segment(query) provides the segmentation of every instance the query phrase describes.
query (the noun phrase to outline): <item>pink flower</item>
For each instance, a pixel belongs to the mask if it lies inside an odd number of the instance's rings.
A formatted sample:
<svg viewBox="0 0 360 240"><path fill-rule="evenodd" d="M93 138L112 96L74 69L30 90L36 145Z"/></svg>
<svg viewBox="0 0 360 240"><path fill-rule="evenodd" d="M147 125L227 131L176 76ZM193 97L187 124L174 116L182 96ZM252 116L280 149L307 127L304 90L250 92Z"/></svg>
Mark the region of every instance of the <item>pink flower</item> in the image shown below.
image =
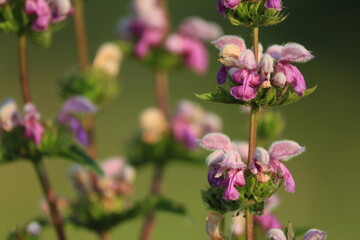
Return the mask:
<svg viewBox="0 0 360 240"><path fill-rule="evenodd" d="M209 183L213 185L218 185L218 178L222 179L224 173L226 178L222 180L221 185L227 189L223 192L223 199L228 200L235 200L239 198L239 193L235 187L236 186L244 186L245 184L244 173L242 172L246 169L246 165L242 162L241 157L239 152L235 149L233 144L227 136L219 133L212 133L204 136L200 141L200 146L206 149L215 151L207 157L206 162L210 169L209 173L214 171L213 176L209 179Z"/></svg>
<svg viewBox="0 0 360 240"><path fill-rule="evenodd" d="M197 139L209 133L221 130L222 124L221 119L216 115L212 113L206 112L198 105L186 100L182 100L178 105L175 110L171 123L174 136L176 140L185 144L188 149L195 149L197 146Z"/></svg>
<svg viewBox="0 0 360 240"><path fill-rule="evenodd" d="M43 133L44 133L44 129L40 122L39 123L40 117L40 113L39 113L34 105L30 103L27 103L24 107L24 117L23 124L25 128L25 137L34 141L36 145L39 145L42 139Z"/></svg>
<svg viewBox="0 0 360 240"><path fill-rule="evenodd" d="M301 45L296 43L289 43L282 46L277 45L270 47L267 51L270 55L278 61L278 63L275 70L275 74L283 73L286 78L286 83L293 85L294 89L300 97L306 89L306 85L305 80L298 68L290 64L291 62L300 63L304 63L310 60L314 57L310 52Z"/></svg>
<svg viewBox="0 0 360 240"><path fill-rule="evenodd" d="M316 229L311 229L303 236L302 240L325 240L327 236L326 233L320 230ZM272 240L287 240L285 235L283 231L282 230L277 228L272 228L267 234L267 238L271 239Z"/></svg>
<svg viewBox="0 0 360 240"><path fill-rule="evenodd" d="M285 183L284 183L286 191L293 193L295 192L295 182L290 172L286 167L280 160L286 161L295 156L299 155L305 151L305 147L301 147L297 142L285 140L273 143L267 152L265 149L259 147L255 149L253 159L249 167L249 169L253 174L257 174L259 182L266 171L267 172L278 173L279 177L284 179Z"/></svg>
<svg viewBox="0 0 360 240"><path fill-rule="evenodd" d="M213 40L217 38L222 34L222 30L220 26L215 23L206 21L198 17L189 17L183 21L179 28L178 32L182 35L184 35L193 38L204 41L208 41Z"/></svg>
<svg viewBox="0 0 360 240"><path fill-rule="evenodd" d="M256 222L266 231L268 231L273 228L282 228L282 226L280 222L275 215L272 214L271 211L278 206L280 201L278 196L276 195L274 195L265 201L264 215L260 216L255 215L254 218L255 222Z"/></svg>
<svg viewBox="0 0 360 240"><path fill-rule="evenodd" d="M50 6L49 5L45 0L26 0L25 5L25 10L26 14L30 15L35 15L36 17L32 24L32 29L35 31L42 31L47 30L51 22L52 15Z"/></svg>

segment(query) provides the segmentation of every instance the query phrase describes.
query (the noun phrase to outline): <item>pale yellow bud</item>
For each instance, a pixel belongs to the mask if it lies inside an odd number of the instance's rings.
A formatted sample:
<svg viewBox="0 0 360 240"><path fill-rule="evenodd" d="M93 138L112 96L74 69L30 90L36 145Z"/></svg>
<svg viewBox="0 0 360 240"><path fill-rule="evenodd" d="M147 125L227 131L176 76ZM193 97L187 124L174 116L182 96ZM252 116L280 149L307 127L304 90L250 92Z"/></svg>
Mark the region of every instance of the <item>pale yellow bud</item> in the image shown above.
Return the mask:
<svg viewBox="0 0 360 240"><path fill-rule="evenodd" d="M102 70L108 74L113 77L117 76L120 70L120 66L123 58L123 55L118 46L114 44L110 43L106 43L102 45L101 45L96 55L94 60L93 67Z"/></svg>
<svg viewBox="0 0 360 240"><path fill-rule="evenodd" d="M156 108L151 108L142 112L140 116L140 126L143 133L142 136L142 140L147 143L152 144L158 142L162 137L164 133L168 132L169 126L169 125L162 111Z"/></svg>
<svg viewBox="0 0 360 240"><path fill-rule="evenodd" d="M240 56L242 52L239 46L235 44L226 44L220 51L220 57L219 61L226 66L236 66L236 63Z"/></svg>
<svg viewBox="0 0 360 240"><path fill-rule="evenodd" d="M219 229L220 223L223 217L221 214L215 212L211 212L207 215L206 220L206 231L211 240L224 240L224 239L221 235Z"/></svg>

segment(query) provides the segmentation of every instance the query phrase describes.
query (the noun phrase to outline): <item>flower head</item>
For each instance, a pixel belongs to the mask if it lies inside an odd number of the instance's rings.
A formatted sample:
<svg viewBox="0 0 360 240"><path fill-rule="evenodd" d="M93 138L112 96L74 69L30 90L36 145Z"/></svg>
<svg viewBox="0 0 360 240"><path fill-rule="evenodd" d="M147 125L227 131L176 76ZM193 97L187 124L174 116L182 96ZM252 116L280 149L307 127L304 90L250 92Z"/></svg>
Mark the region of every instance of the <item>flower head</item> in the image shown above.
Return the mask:
<svg viewBox="0 0 360 240"><path fill-rule="evenodd" d="M214 151L207 157L206 162L210 169L208 173L212 175L209 178L209 183L217 187L223 186L227 189L223 193L223 199L228 200L235 200L239 198L239 193L235 187L236 186L240 186L240 187L245 185L244 173L242 172L246 169L246 165L242 162L240 154L234 146L230 139L225 135L218 133L212 133L204 136L200 141L200 146L204 148L210 150ZM221 178L221 184L213 184L214 182L218 182ZM225 174L225 178L223 177Z"/></svg>
<svg viewBox="0 0 360 240"><path fill-rule="evenodd" d="M30 103L27 103L24 107L24 117L23 124L25 128L25 137L34 141L36 145L39 145L41 141L44 131L44 129L40 122L39 123L40 117L40 113L39 113L34 105Z"/></svg>

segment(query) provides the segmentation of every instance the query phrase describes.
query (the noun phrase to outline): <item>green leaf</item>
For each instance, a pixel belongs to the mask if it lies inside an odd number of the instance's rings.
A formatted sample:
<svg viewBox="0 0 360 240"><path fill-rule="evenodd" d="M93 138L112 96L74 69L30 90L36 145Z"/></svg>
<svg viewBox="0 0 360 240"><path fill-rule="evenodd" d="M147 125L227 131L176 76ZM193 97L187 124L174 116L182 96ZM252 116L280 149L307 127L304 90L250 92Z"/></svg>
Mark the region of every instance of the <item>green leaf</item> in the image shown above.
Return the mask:
<svg viewBox="0 0 360 240"><path fill-rule="evenodd" d="M96 161L87 155L85 151L78 146L76 145L72 145L67 149L63 149L59 154L59 156L64 157L64 158L69 160L80 164L89 168L90 170L99 175L103 175L103 171L102 170L96 162Z"/></svg>
<svg viewBox="0 0 360 240"><path fill-rule="evenodd" d="M49 28L49 30L43 31L38 31L40 32L34 31L29 31L28 35L30 40L35 44L41 47L46 48L50 46L52 39L52 32Z"/></svg>
<svg viewBox="0 0 360 240"><path fill-rule="evenodd" d="M195 92L195 96L200 99L215 102L220 103L235 104L239 104L243 105L250 106L250 102L236 99L230 94L229 90L226 89L219 86L217 88L217 92L213 93L209 92L211 93L197 94Z"/></svg>
<svg viewBox="0 0 360 240"><path fill-rule="evenodd" d="M278 105L287 105L298 101L308 96L314 92L317 88L317 85L312 88L305 90L302 96L300 96L295 92L290 93L286 100L280 104Z"/></svg>
<svg viewBox="0 0 360 240"><path fill-rule="evenodd" d="M290 221L287 225L284 232L287 238L287 240L295 240L295 235L293 227Z"/></svg>

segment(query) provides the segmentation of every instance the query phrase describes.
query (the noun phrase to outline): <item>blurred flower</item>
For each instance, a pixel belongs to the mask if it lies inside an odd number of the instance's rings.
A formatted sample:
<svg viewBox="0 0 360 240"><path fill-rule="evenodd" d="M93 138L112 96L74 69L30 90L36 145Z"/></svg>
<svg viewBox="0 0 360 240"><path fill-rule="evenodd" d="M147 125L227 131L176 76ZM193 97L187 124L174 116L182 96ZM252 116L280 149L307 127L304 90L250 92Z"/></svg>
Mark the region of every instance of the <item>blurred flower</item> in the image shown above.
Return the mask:
<svg viewBox="0 0 360 240"><path fill-rule="evenodd" d="M21 117L16 103L15 100L11 99L7 99L1 104L0 111L0 128L6 131L10 131L17 126L21 124Z"/></svg>
<svg viewBox="0 0 360 240"><path fill-rule="evenodd" d="M8 1L6 0L0 0L0 8L2 4L3 5L4 5L8 3Z"/></svg>
<svg viewBox="0 0 360 240"><path fill-rule="evenodd" d="M281 228L282 226L280 222L275 215L272 214L271 211L278 206L280 201L278 195L274 195L265 201L265 203L264 214L260 216L256 215L254 215L254 219L256 223L257 223L266 231L268 231L273 228Z"/></svg>
<svg viewBox="0 0 360 240"><path fill-rule="evenodd" d="M268 151L260 147L255 148L253 159L249 165L249 169L252 173L257 175L259 182L265 182L270 179L266 172L278 174L278 177L284 179L285 183L284 183L286 191L293 193L295 192L295 183L293 178L290 172L286 167L280 160L286 161L293 157L298 155L305 151L305 148L300 146L299 144L293 141L286 140L273 143L270 147Z"/></svg>
<svg viewBox="0 0 360 240"><path fill-rule="evenodd" d="M58 121L63 124L69 126L73 132L78 142L86 147L88 144L88 137L85 130L82 125L80 121L74 114L88 114L96 112L96 108L90 101L83 97L77 96L78 97L73 97L64 102L61 112L58 116Z"/></svg>
<svg viewBox="0 0 360 240"><path fill-rule="evenodd" d="M271 239L272 240L287 240L287 239L284 233L281 229L274 229L276 228L272 229L267 233L267 238Z"/></svg>
<svg viewBox="0 0 360 240"><path fill-rule="evenodd" d="M72 13L72 9L70 0L25 0L25 13L30 16L36 15L32 23L32 29L35 31L43 31L47 30L52 22L56 22L64 20L66 17Z"/></svg>
<svg viewBox="0 0 360 240"><path fill-rule="evenodd" d="M51 213L48 203L46 199L41 199L39 202L39 208L41 213L48 218L48 219L50 222L52 218L50 217ZM56 199L56 203L57 209L58 209L60 213L66 211L69 205L69 203L66 198L57 196Z"/></svg>
<svg viewBox="0 0 360 240"><path fill-rule="evenodd" d="M207 215L206 220L206 231L211 240L223 240L219 230L220 224L223 218L224 217L220 214L215 212L211 212Z"/></svg>
<svg viewBox="0 0 360 240"><path fill-rule="evenodd" d="M222 30L217 24L205 21L203 19L196 17L189 17L183 21L179 28L178 33L171 34L167 39L165 43L165 48L172 53L182 55L184 58L185 65L196 72L202 74L206 72L208 68L208 55L207 50L202 41L207 41L212 40L218 37L222 34Z"/></svg>
<svg viewBox="0 0 360 240"><path fill-rule="evenodd" d="M245 185L244 172L246 165L242 161L239 152L235 149L233 144L227 136L219 133L212 133L204 136L200 141L200 146L206 149L215 151L207 157L206 162L210 169L209 171L213 176L210 180L210 185L213 181L218 182L217 178L222 178L225 172L226 175L221 184L223 186L227 188L223 193L222 197L226 200L235 200L239 198L239 193L235 187L236 186L240 187ZM219 184L217 182L215 186Z"/></svg>
<svg viewBox="0 0 360 240"><path fill-rule="evenodd" d="M216 115L212 113L206 112L197 104L191 102L186 100L182 100L177 106L172 117L171 124L174 136L176 140L185 144L188 149L193 149L197 147L197 140L206 134L213 132L217 132L221 130L222 126L221 119Z"/></svg>
<svg viewBox="0 0 360 240"><path fill-rule="evenodd" d="M150 108L143 111L140 116L140 126L142 133L142 140L147 143L152 144L154 144L161 140L165 133L169 132L169 124L166 118L160 109L156 108Z"/></svg>
<svg viewBox="0 0 360 240"><path fill-rule="evenodd" d="M118 46L112 43L105 43L100 46L100 47L95 57L93 65L94 68L103 70L105 72L109 75L114 77L118 75L121 63L123 56Z"/></svg>
<svg viewBox="0 0 360 240"><path fill-rule="evenodd" d="M34 141L36 145L39 145L41 141L44 131L44 130L43 126L39 123L40 117L40 113L39 113L34 105L30 103L27 103L24 107L24 117L23 124L25 128L25 137Z"/></svg>
<svg viewBox="0 0 360 240"><path fill-rule="evenodd" d="M29 233L31 235L36 235L36 236L40 235L42 229L40 224L39 223L35 221L32 221L27 225L26 229L27 233Z"/></svg>

